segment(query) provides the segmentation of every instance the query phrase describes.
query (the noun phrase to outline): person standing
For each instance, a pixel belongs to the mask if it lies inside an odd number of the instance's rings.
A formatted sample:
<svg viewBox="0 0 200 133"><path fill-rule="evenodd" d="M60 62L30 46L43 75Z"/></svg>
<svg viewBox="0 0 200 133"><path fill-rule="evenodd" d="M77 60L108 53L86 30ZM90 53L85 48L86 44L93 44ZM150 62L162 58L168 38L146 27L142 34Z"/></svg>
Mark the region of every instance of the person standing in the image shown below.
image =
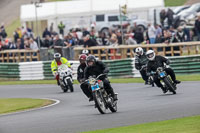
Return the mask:
<svg viewBox="0 0 200 133"><path fill-rule="evenodd" d="M62 22L62 20L58 26L59 32L59 33L63 35L61 36L64 36L64 30L65 26Z"/></svg>
<svg viewBox="0 0 200 133"><path fill-rule="evenodd" d="M150 44L155 44L156 36L156 30L154 26L155 25L149 24L148 27L148 34L150 42Z"/></svg>

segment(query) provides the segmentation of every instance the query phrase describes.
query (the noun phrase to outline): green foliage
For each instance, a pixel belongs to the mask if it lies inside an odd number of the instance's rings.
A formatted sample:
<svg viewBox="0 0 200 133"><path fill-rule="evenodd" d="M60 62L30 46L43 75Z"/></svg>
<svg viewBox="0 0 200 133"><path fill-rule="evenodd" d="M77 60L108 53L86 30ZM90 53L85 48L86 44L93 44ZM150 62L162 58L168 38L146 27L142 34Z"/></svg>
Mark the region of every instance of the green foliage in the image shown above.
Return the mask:
<svg viewBox="0 0 200 133"><path fill-rule="evenodd" d="M49 100L38 99L22 98L13 98L11 99L0 99L0 114L8 113L13 112L21 111L29 109L36 108L48 105L54 102Z"/></svg>
<svg viewBox="0 0 200 133"><path fill-rule="evenodd" d="M184 3L188 0L165 0L165 5L166 7L171 6L179 6L184 5Z"/></svg>

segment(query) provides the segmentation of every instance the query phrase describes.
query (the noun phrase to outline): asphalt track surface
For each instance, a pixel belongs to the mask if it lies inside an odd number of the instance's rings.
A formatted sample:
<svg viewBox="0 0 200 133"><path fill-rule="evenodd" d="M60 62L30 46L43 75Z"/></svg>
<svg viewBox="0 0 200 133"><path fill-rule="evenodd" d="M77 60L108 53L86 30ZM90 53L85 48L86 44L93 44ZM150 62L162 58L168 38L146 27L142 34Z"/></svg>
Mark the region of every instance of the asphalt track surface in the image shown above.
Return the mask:
<svg viewBox="0 0 200 133"><path fill-rule="evenodd" d="M200 115L200 82L184 82L178 85L177 95L172 95L168 94L164 95L159 88L155 87L146 86L141 83L117 84L111 84L119 94L118 109L118 113L110 113L108 110L108 113L104 115L100 114L97 109L94 108L94 102L88 102L88 100L83 94L78 85L75 85L75 93L63 93L59 87L55 85L20 85L0 86L0 98L47 98L56 99L60 100L60 103L54 106L47 108L31 111L8 115L0 116L0 133L74 133L92 130L111 128L130 125L177 118L196 115Z"/></svg>

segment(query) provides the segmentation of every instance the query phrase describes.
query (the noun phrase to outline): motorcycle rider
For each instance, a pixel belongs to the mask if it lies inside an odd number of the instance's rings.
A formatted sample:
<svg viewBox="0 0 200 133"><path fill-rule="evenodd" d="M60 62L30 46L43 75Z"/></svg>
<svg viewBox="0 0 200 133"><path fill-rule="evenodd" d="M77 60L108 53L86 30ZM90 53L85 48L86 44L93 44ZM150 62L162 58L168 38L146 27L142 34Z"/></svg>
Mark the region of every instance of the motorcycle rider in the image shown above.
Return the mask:
<svg viewBox="0 0 200 133"><path fill-rule="evenodd" d="M71 66L67 59L63 57L62 58L60 53L55 53L54 55L54 59L51 63L51 70L54 76L57 81L57 84L60 85L59 79L59 75L57 71L58 71L58 66L59 66L63 64L67 65L70 69L71 67Z"/></svg>
<svg viewBox="0 0 200 133"><path fill-rule="evenodd" d="M82 54L84 54L88 56L89 55L89 51L87 49L83 49L85 50L82 50Z"/></svg>
<svg viewBox="0 0 200 133"><path fill-rule="evenodd" d="M170 75L170 76L172 80L175 84L179 84L181 82L178 80L176 80L176 77L174 71L170 68L164 68L164 62L167 66L168 65L170 64L169 60L164 57L159 55L155 55L155 52L152 50L148 50L146 53L146 55L149 60L148 64L147 65L147 73L150 74L153 70L153 72L157 72L156 71L158 67L163 67L165 72L169 75ZM154 82L156 83L157 87L160 87L163 91L163 93L166 93L167 91L168 90L164 87L163 86L161 83L159 77L158 79L158 75L155 74L154 77Z"/></svg>
<svg viewBox="0 0 200 133"><path fill-rule="evenodd" d="M135 58L135 67L138 71L139 70L143 80L145 81L145 84L148 84L148 79L147 72L146 70L148 61L149 61L142 48L141 47L137 47L135 50L136 55Z"/></svg>
<svg viewBox="0 0 200 133"><path fill-rule="evenodd" d="M79 57L80 65L78 66L77 73L77 79L80 84L81 84L80 87L85 95L89 98L89 101L92 101L93 99L92 93L90 88L89 90L89 87L87 83L84 83L85 79L84 78L84 73L86 66L86 61L87 55L85 54L81 54Z"/></svg>
<svg viewBox="0 0 200 133"><path fill-rule="evenodd" d="M103 62L98 60L98 62L95 57L96 56L90 55L89 55L86 60L87 66L85 70L84 77L86 79L87 79L91 76L95 76L96 77L101 74L106 73L110 72L109 71L109 70ZM110 82L107 77L108 76L103 76L99 78L103 81L103 83L104 87L107 93L110 94L111 94L111 95L115 101L117 100L117 96L114 92L113 88L111 86Z"/></svg>

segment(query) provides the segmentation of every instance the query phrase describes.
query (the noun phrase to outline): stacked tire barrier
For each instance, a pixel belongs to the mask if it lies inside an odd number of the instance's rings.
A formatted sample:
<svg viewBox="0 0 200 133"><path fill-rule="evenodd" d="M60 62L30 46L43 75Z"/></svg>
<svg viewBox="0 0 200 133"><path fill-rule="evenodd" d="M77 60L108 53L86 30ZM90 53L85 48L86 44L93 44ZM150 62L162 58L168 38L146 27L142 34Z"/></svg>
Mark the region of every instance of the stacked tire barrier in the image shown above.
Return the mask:
<svg viewBox="0 0 200 133"><path fill-rule="evenodd" d="M104 62L108 67L110 70L109 74L108 75L109 77L114 78L129 78L134 76L133 71L134 67L133 60L131 59L126 59L122 60L112 60L104 61Z"/></svg>
<svg viewBox="0 0 200 133"><path fill-rule="evenodd" d="M18 80L20 77L19 64L17 63L0 63L0 78L3 79L13 79Z"/></svg>
<svg viewBox="0 0 200 133"><path fill-rule="evenodd" d="M44 79L43 68L43 62L39 61L40 62L27 62L19 63L20 79L21 80L40 80Z"/></svg>
<svg viewBox="0 0 200 133"><path fill-rule="evenodd" d="M51 61L45 61L43 62L34 62L14 63L0 63L0 78L3 79L28 80L37 80L50 79L54 79L54 78L51 71ZM139 71L135 69L135 59L133 58L134 59L114 60L110 60L102 61L109 67L110 71L108 76L111 78L126 78L137 77L141 77ZM171 63L170 65L174 70L176 74L199 74L200 72L200 55L195 55L197 56L188 56L174 57L170 57L169 59ZM74 64L72 65L73 71L73 79L77 79L77 70L79 63L79 61L69 61L69 62Z"/></svg>
<svg viewBox="0 0 200 133"><path fill-rule="evenodd" d="M170 66L172 68L173 68L176 74L199 74L200 72L200 55L194 55L192 56L187 56L175 57L171 57L169 58L171 63Z"/></svg>

